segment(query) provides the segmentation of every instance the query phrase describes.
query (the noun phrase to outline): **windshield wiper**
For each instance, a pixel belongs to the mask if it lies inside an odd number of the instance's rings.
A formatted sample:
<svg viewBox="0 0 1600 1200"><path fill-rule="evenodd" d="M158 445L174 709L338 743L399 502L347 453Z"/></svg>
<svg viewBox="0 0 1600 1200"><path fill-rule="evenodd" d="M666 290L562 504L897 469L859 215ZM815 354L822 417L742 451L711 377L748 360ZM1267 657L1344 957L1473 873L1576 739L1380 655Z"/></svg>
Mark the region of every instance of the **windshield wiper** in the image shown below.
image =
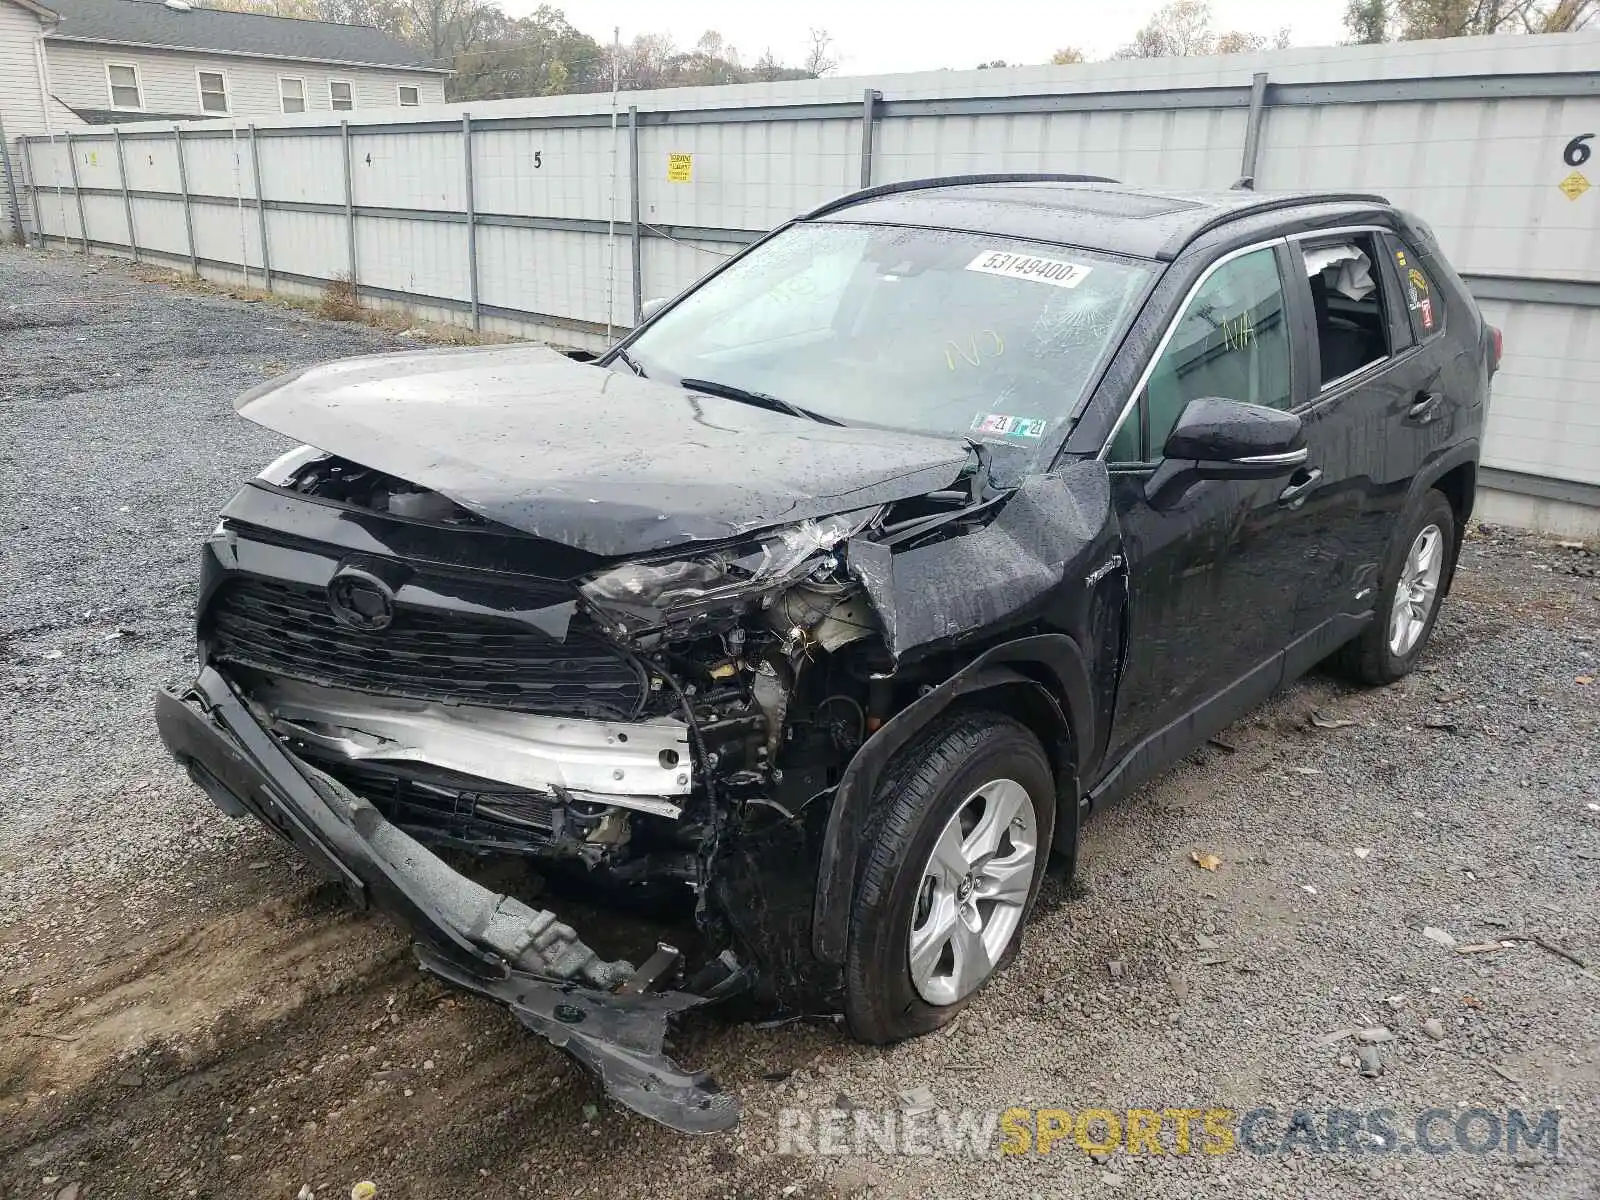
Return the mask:
<svg viewBox="0 0 1600 1200"><path fill-rule="evenodd" d="M615 357L627 366L636 376L643 378L647 375L642 367L630 357L626 350L619 347L615 351Z"/></svg>
<svg viewBox="0 0 1600 1200"><path fill-rule="evenodd" d="M797 405L769 394L753 391L720 382L687 377L679 380L679 385L685 388L833 426L843 426L843 422Z"/></svg>

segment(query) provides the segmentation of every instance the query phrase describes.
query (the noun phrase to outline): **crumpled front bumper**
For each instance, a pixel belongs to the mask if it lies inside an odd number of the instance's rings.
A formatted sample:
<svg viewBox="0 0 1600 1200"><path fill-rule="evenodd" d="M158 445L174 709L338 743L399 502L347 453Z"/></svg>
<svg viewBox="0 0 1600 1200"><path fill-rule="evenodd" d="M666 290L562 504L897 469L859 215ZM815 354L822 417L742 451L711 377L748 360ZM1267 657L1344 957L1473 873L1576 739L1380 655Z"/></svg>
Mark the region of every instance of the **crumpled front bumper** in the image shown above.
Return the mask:
<svg viewBox="0 0 1600 1200"><path fill-rule="evenodd" d="M552 914L491 892L460 875L385 819L372 805L291 754L257 722L239 695L218 671L206 666L188 689L160 691L155 702L158 728L166 746L219 807L232 816L252 815L303 853L318 869L343 886L357 906L378 906L415 936L420 965L442 978L505 1003L525 1026L547 1038L597 1074L609 1095L643 1115L685 1132L713 1132L738 1123L738 1100L719 1091L707 1072L684 1072L663 1053L669 1018L706 1001L693 993L610 990L627 982L628 964L603 962Z"/></svg>

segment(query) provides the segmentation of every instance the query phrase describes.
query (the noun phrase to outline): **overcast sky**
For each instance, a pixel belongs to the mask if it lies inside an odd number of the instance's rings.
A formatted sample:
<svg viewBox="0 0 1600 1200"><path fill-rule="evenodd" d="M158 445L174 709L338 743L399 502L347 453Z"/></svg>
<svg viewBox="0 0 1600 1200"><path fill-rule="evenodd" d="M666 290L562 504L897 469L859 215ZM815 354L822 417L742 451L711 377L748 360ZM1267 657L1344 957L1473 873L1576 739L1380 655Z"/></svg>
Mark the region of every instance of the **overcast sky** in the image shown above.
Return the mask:
<svg viewBox="0 0 1600 1200"><path fill-rule="evenodd" d="M604 42L619 25L625 42L642 33L668 33L686 50L708 29L719 31L749 65L769 46L780 61L795 64L807 49L809 27L825 28L832 36L841 62L837 75L970 67L997 58L1013 63L1042 63L1059 47L1075 45L1092 58L1109 57L1161 4L1153 0L917 0L616 0L551 0L577 28ZM1295 45L1331 45L1344 37L1341 19L1346 0L1211 0L1215 28L1272 34L1287 24ZM532 12L540 0L502 0L506 12L519 16Z"/></svg>

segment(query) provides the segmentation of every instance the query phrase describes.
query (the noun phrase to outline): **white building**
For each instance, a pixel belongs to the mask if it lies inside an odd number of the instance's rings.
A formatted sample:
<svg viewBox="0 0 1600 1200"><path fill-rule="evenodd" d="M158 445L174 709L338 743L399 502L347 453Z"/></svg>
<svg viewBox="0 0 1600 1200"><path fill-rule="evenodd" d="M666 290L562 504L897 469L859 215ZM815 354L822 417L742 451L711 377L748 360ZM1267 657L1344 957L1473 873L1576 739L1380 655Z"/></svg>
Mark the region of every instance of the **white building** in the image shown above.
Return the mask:
<svg viewBox="0 0 1600 1200"><path fill-rule="evenodd" d="M57 133L84 126L147 120L167 121L225 117L249 120L302 112L384 109L443 103L446 67L429 61L418 50L374 28L198 8L183 0L0 0L0 127L6 147L14 152L20 136ZM0 177L0 234L13 229L4 179Z"/></svg>

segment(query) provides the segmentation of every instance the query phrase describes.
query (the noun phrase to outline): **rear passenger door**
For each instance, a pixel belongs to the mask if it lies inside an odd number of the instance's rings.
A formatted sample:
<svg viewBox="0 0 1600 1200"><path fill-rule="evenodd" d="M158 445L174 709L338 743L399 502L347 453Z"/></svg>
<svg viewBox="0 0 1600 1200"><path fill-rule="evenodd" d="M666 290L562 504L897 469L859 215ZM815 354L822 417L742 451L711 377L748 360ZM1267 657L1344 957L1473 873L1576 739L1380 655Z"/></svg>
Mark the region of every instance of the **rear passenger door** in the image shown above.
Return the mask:
<svg viewBox="0 0 1600 1200"><path fill-rule="evenodd" d="M1394 253L1383 229L1361 228L1293 236L1293 290L1300 313L1308 401L1301 411L1310 456L1290 484L1302 488L1304 558L1287 671L1291 676L1307 668L1352 634L1361 615L1372 608L1392 527L1423 454L1419 444L1447 408L1438 391L1439 364L1416 341L1391 262Z"/></svg>

